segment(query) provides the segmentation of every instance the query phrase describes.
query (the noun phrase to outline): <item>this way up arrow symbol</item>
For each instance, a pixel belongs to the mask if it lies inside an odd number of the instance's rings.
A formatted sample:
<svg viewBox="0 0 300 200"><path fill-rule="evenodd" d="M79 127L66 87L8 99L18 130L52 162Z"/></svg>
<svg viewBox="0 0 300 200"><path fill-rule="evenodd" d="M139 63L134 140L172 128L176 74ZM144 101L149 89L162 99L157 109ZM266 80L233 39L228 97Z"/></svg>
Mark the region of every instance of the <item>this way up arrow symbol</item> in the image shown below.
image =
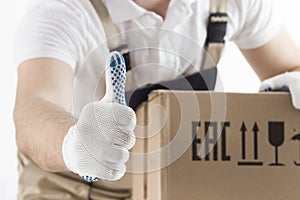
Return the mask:
<svg viewBox="0 0 300 200"><path fill-rule="evenodd" d="M254 159L257 160L258 158L258 131L259 131L257 123L255 122L254 126L252 130L254 134Z"/></svg>
<svg viewBox="0 0 300 200"><path fill-rule="evenodd" d="M246 158L246 131L247 131L244 121L243 123L240 130L242 134L242 159L245 160Z"/></svg>

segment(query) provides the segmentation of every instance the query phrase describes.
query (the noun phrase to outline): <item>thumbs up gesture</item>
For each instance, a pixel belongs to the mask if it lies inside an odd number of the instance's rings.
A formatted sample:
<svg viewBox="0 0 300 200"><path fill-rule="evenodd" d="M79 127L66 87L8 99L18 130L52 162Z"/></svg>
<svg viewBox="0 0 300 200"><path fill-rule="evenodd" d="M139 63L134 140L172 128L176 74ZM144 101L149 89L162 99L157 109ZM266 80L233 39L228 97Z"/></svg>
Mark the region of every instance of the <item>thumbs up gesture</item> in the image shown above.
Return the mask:
<svg viewBox="0 0 300 200"><path fill-rule="evenodd" d="M129 150L135 145L135 137L133 131L136 124L136 117L134 111L126 105L125 98L125 92L126 70L124 58L117 52L112 52L108 57L106 64L106 93L104 97L101 101L88 104L84 107L76 124L70 128L63 141L62 152L64 161L69 170L79 175L84 179L89 182L100 180L108 180L113 181L122 178L126 171L125 163L129 160Z"/></svg>

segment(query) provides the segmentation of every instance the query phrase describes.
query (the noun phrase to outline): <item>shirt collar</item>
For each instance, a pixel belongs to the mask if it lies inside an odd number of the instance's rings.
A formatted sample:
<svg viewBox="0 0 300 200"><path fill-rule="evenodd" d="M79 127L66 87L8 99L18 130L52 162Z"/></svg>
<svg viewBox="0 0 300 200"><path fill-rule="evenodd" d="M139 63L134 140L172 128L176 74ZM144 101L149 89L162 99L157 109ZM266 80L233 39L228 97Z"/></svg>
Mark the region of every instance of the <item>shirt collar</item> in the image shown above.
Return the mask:
<svg viewBox="0 0 300 200"><path fill-rule="evenodd" d="M111 17L113 21L117 23L118 22L126 21L131 19L136 18L146 13L148 11L147 10L141 7L131 0L102 0L106 6ZM185 4L183 5L189 6L194 2L197 0L171 0L170 4L171 3L175 4L178 3Z"/></svg>
<svg viewBox="0 0 300 200"><path fill-rule="evenodd" d="M170 4L174 3L172 4L175 4L173 5L180 4L188 8L192 7L190 6L197 0L171 0Z"/></svg>
<svg viewBox="0 0 300 200"><path fill-rule="evenodd" d="M197 0L177 0L179 1L183 4L190 6L190 5L196 1Z"/></svg>
<svg viewBox="0 0 300 200"><path fill-rule="evenodd" d="M106 6L111 17L113 21L117 23L118 22L126 21L131 19L136 18L142 15L147 12L147 10L139 6L131 0L103 0L103 2Z"/></svg>

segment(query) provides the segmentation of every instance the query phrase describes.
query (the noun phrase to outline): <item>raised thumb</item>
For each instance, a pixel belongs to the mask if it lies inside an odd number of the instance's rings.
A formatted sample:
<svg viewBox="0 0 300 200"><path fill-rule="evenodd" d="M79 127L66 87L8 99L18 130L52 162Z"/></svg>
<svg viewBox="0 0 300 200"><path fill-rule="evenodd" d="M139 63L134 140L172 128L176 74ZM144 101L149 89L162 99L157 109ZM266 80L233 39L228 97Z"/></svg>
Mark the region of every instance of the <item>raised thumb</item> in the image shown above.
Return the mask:
<svg viewBox="0 0 300 200"><path fill-rule="evenodd" d="M126 105L125 93L126 75L126 68L125 61L123 57L119 52L115 51L109 54L106 60L106 91L105 95L103 99L107 102L111 102L118 103L122 105Z"/></svg>

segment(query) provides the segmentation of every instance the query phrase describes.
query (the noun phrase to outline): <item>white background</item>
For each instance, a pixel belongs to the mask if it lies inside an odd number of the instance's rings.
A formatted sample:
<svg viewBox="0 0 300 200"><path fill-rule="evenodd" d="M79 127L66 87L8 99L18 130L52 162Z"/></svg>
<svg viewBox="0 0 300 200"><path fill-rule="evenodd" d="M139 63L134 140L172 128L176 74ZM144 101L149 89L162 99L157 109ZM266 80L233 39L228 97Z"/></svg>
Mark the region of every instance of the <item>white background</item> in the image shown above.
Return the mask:
<svg viewBox="0 0 300 200"><path fill-rule="evenodd" d="M12 118L12 114L14 102L17 77L16 68L13 64L12 59L12 47L14 34L18 23L24 12L27 0L4 0L0 2L0 23L1 27L0 36L0 58L1 62L0 69L0 151L0 199L7 200L16 199L17 181L17 165L16 156L15 131ZM223 83L226 91L235 92L257 92L259 85L259 81L244 59L241 56L239 52L233 44L230 44L226 50L225 57L221 62L220 70ZM299 9L300 7L300 1L294 0L277 0L281 10L285 25L299 47L300 45L300 17Z"/></svg>

